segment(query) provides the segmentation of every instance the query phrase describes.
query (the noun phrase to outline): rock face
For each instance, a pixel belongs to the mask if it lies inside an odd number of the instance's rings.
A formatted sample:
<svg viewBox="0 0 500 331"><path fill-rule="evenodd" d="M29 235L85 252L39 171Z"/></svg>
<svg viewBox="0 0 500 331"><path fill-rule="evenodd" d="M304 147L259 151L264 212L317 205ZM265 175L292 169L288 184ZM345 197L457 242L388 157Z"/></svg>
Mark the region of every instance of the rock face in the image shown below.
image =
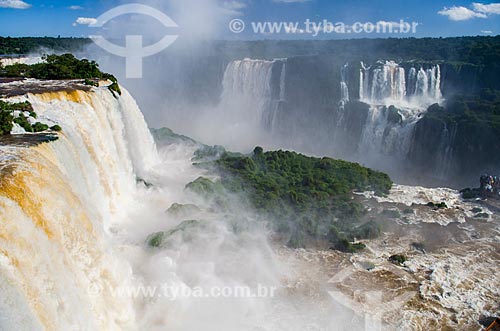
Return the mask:
<svg viewBox="0 0 500 331"><path fill-rule="evenodd" d="M457 103L443 103L444 108L433 105L427 111L425 103L413 105L402 102L395 108L389 99L385 107L372 105L369 100L358 101L361 87L359 74L360 64L350 65L346 74L343 78L341 61L334 61L328 56L310 56L288 59L286 63L285 99L281 101L280 107L269 130L294 147L313 154L326 154L351 160L356 160L389 172L398 180L417 175L424 178L427 185L449 185L459 187L475 182L477 175L483 172L493 172L500 167L498 144L493 143L500 137L488 122L467 120L467 116L457 115L452 119L438 112L457 113ZM442 100L451 100L460 95L474 95L486 88L495 89L500 87L498 81L492 78L492 73L499 72L496 65L486 68L468 64L458 65L444 63L439 65L440 71L439 81ZM399 66L405 69L408 77L413 67L437 68L433 63L404 63ZM276 88L279 74L274 70L269 86ZM349 101L343 102L341 83L344 79ZM367 155L372 151L388 161L375 160ZM401 85L407 89L404 93L413 93L408 80Z"/></svg>
<svg viewBox="0 0 500 331"><path fill-rule="evenodd" d="M182 121L167 124L180 132L193 133L198 129L185 124L192 118L215 109L212 118L221 128L245 126L241 122L254 121L252 128L256 136L268 135L251 143L264 145L268 137L276 145L315 155L326 155L358 162L389 173L398 182L415 184L407 179L419 176L418 183L437 186L444 185L460 188L475 183L477 176L485 172L497 173L500 169L499 154L492 142L499 139L499 132L492 127L493 120L481 117L486 108L469 107L476 113L477 121L471 121L469 115L439 116L440 108L431 105L437 103L443 107L445 113L461 113L461 107L449 101L466 95L483 99L482 92L486 89L500 91L500 67L494 47L482 49L480 43L490 41L479 38L475 40L445 40L379 41L326 43L268 43L228 44L210 51L203 58L165 59L181 69L171 74L175 77L158 77L162 91L151 90L149 109L165 102L154 98L168 98L169 110L181 114L168 117L174 119L191 114ZM456 51L450 52L451 46L456 44ZM496 107L489 107L487 112L493 112ZM227 140L218 142L227 145ZM184 79L174 79L178 75Z"/></svg>

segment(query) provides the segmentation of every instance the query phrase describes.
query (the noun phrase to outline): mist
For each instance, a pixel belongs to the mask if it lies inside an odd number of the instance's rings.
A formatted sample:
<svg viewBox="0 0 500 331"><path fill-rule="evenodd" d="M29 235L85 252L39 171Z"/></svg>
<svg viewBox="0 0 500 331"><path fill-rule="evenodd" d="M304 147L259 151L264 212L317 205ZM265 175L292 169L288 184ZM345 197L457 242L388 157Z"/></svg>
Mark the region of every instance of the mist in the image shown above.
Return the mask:
<svg viewBox="0 0 500 331"><path fill-rule="evenodd" d="M225 2L210 1L202 4L176 1L150 4L170 15L179 25L178 29L165 29L148 17L133 17L115 22L105 27L103 33L119 43L124 34L132 34L142 30L149 43L154 43L166 34L179 34L177 41L161 53L143 59L143 79L126 79L124 59L106 53L93 44L82 55L97 59L103 70L115 73L121 83L135 95L151 128L167 127L209 145L222 145L231 150L246 153L258 145L270 149L288 149L314 156L325 156L357 162L363 165L389 173L398 183L425 185L431 187L449 186L457 188L474 185L477 180L477 173L495 168L495 164L464 168L457 164L464 156L452 151L455 138L449 128L443 127L434 135L436 151L430 163L423 156L417 138L426 129L423 118L431 105L445 106L447 100L468 87L457 86L461 81L452 67L431 60L417 63L410 57L402 58L402 54L392 54L378 45L387 42L382 40L368 41L345 40L335 41L221 41L227 31L227 21L240 15Z"/></svg>

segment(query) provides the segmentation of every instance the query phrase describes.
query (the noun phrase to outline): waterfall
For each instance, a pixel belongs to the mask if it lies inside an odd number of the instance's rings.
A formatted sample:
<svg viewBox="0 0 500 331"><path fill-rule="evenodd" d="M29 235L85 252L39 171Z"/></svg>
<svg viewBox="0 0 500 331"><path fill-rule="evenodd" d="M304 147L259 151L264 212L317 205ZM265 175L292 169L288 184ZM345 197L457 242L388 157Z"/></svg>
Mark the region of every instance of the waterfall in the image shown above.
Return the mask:
<svg viewBox="0 0 500 331"><path fill-rule="evenodd" d="M277 130L277 125L278 121L283 105L286 101L286 59L280 61L281 63L281 67L279 83L279 99L274 101L274 105L272 110L267 121L268 125L267 126L273 131Z"/></svg>
<svg viewBox="0 0 500 331"><path fill-rule="evenodd" d="M350 99L349 96L349 91L348 87L347 80L348 63L346 63L341 69L341 78L340 85L341 95L340 106L342 109L344 108L346 103L348 103Z"/></svg>
<svg viewBox="0 0 500 331"><path fill-rule="evenodd" d="M339 136L340 132L346 130L344 126L345 114L345 108L346 104L350 101L348 85L347 78L349 66L347 62L340 70L341 77L340 82L340 98L337 116L335 121L336 127L333 136L333 141L336 142L339 140Z"/></svg>
<svg viewBox="0 0 500 331"><path fill-rule="evenodd" d="M358 159L372 166L390 163L389 158L398 161L403 161L410 149L411 139L415 126L421 115L431 104L442 102L440 65L435 65L428 68L411 66L407 73L404 67L393 61L380 61L371 68L361 61L360 76L360 90L359 94L360 100L370 105L368 115L363 128L361 140L358 146Z"/></svg>
<svg viewBox="0 0 500 331"><path fill-rule="evenodd" d="M409 72L408 75L407 94L410 95L414 95L416 91L417 81L417 72L415 68L413 67L412 67Z"/></svg>
<svg viewBox="0 0 500 331"><path fill-rule="evenodd" d="M133 203L136 188L135 177L146 173L158 156L152 139L138 107L125 89L121 97L116 98L104 87L88 92L79 91L32 94L17 99L29 99L40 118L60 124L63 129L57 141L28 148L0 146L0 166L2 178L0 185L0 285L2 296L0 300L0 330L121 330L133 328L135 321L135 310L132 298L114 297L108 289L128 284L132 280L130 267L109 246L107 237L114 227L127 219L127 211Z"/></svg>
<svg viewBox="0 0 500 331"><path fill-rule="evenodd" d="M367 67L364 62L361 62L360 77L360 89L359 87L360 93L360 100L363 101L369 98L369 81L370 71L371 67Z"/></svg>
<svg viewBox="0 0 500 331"><path fill-rule="evenodd" d="M446 123L444 123L443 132L442 132L437 155L436 156L436 163L437 169L436 173L438 179L446 179L449 174L454 170L453 166L454 150L452 146L454 144L457 132L457 128L458 127L454 126L450 129Z"/></svg>
<svg viewBox="0 0 500 331"><path fill-rule="evenodd" d="M244 59L231 62L227 67L224 74L222 86L223 90L218 110L223 112L224 117L231 120L233 124L238 123L252 124L258 127L263 127L272 130L275 126L282 104L286 99L286 59L278 59L270 61L266 60L262 60Z"/></svg>
<svg viewBox="0 0 500 331"><path fill-rule="evenodd" d="M415 116L411 109L398 109L393 107L371 105L363 130L361 140L358 146L358 159L373 166L387 165L389 160L404 161L411 147L411 138L413 134L415 126L418 121L418 116ZM399 164L395 162L394 166L397 168Z"/></svg>
<svg viewBox="0 0 500 331"><path fill-rule="evenodd" d="M428 69L411 67L406 76L405 68L393 61L386 61L380 62L373 68L367 68L365 64L361 61L360 78L360 100L364 101L370 104L387 105L404 105L408 107L424 108L434 103L438 103L442 101L441 85L441 74L439 65L435 65Z"/></svg>
<svg viewBox="0 0 500 331"><path fill-rule="evenodd" d="M276 61L254 60L247 59L243 60L231 62L226 69L223 80L223 90L221 98L221 103L230 117L238 117L242 119L250 120L255 123L262 121L264 115L271 105L272 90L271 88L273 68Z"/></svg>
<svg viewBox="0 0 500 331"><path fill-rule="evenodd" d="M286 99L286 58L282 63L282 68L280 76L280 101L285 101Z"/></svg>

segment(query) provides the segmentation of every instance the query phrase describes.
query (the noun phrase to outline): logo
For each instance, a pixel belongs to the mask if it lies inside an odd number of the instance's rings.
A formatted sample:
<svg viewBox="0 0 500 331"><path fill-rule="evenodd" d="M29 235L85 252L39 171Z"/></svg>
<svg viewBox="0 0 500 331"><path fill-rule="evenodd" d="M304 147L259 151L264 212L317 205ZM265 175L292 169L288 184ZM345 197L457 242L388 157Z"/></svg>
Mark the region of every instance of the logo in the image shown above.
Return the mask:
<svg viewBox="0 0 500 331"><path fill-rule="evenodd" d="M155 44L147 46L143 45L143 35L126 35L124 47L112 43L100 35L94 35L89 37L94 41L94 43L109 53L126 58L126 78L142 78L143 70L143 59L159 53L174 43L177 39L179 35L167 35ZM155 18L167 28L177 28L178 26L172 19L162 12L150 6L139 4L129 4L116 7L104 13L96 19L96 22L92 23L90 27L98 28L102 27L111 20L117 17L130 14L141 14Z"/></svg>

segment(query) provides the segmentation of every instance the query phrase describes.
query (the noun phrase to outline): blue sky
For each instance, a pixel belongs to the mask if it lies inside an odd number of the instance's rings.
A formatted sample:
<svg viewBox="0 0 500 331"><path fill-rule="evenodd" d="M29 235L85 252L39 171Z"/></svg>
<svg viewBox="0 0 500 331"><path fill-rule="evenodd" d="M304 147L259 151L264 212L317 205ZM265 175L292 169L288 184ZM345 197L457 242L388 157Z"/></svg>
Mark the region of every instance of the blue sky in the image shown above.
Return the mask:
<svg viewBox="0 0 500 331"><path fill-rule="evenodd" d="M307 19L313 22L321 22L325 19L333 23L345 22L348 26L356 22L386 22L392 24L401 20L418 23L417 32L406 36L417 37L440 37L471 35L496 35L500 33L500 3L461 1L422 0L418 1L402 0L352 0L346 1L316 0L148 0L134 1L147 4L160 9L178 23L180 38L191 33L204 33L208 36L223 39L311 39L311 35L302 33L256 34L250 29L252 22L297 22L301 24ZM127 1L108 0L104 1L78 0L71 1L9 0L0 0L0 36L87 36L96 30L85 25L104 12ZM325 39L340 38L402 36L387 34L343 34L339 35L323 34L316 37ZM227 26L232 19L240 19L246 23L247 30L239 34L232 33Z"/></svg>

